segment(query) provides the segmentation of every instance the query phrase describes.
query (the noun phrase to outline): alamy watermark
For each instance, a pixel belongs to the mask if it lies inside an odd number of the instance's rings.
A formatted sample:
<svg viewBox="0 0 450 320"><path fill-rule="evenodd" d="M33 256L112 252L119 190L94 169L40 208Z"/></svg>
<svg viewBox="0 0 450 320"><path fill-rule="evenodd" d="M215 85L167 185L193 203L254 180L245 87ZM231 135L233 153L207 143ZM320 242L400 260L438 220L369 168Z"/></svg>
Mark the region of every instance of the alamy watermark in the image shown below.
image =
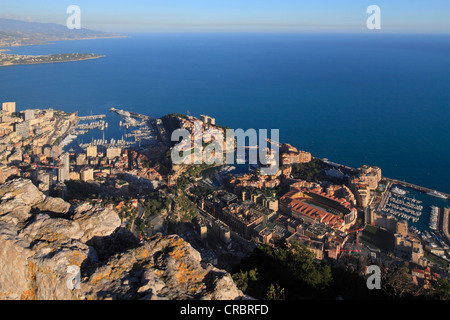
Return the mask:
<svg viewBox="0 0 450 320"><path fill-rule="evenodd" d="M71 15L67 18L66 23L67 28L71 30L76 29L81 29L81 10L79 6L75 5L71 5L66 9L67 14Z"/></svg>
<svg viewBox="0 0 450 320"><path fill-rule="evenodd" d="M69 276L66 282L67 287L69 290L80 289L81 276L80 267L76 265L71 265L67 267L67 274L69 274Z"/></svg>
<svg viewBox="0 0 450 320"><path fill-rule="evenodd" d="M249 129L245 131L242 129L227 129L223 131L216 128L209 128L207 131L203 130L203 122L198 120L193 122L193 128L192 132L186 129L177 129L172 133L171 142L178 142L173 148L171 152L171 157L172 163L177 165L184 164L200 164L204 163L209 164L251 164L256 165L261 164L261 174L266 175L271 175L276 174L279 168L279 129L271 129L270 142L270 149L268 146L268 129ZM248 138L249 144L245 145Z"/></svg>
<svg viewBox="0 0 450 320"><path fill-rule="evenodd" d="M369 275L366 282L366 285L369 290L377 289L381 289L381 271L378 265L371 265L367 267L367 269L366 274Z"/></svg>
<svg viewBox="0 0 450 320"><path fill-rule="evenodd" d="M366 25L369 30L380 29L381 29L381 10L379 6L375 5L371 5L366 9L367 14L371 14L372 15L367 18Z"/></svg>
<svg viewBox="0 0 450 320"><path fill-rule="evenodd" d="M381 10L379 6L375 5L370 5L366 11L367 14L371 14L366 21L366 25L369 30L381 29ZM81 8L77 5L71 5L67 8L66 13L71 15L67 19L66 24L68 29L72 30L75 29L81 29Z"/></svg>

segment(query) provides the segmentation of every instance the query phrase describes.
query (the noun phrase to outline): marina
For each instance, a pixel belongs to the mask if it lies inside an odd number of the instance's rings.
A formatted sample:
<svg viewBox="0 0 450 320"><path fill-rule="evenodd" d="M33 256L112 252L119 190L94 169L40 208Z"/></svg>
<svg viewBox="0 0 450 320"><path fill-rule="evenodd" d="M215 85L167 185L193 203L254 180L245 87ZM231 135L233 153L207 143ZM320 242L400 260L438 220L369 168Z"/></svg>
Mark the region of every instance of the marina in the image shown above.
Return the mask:
<svg viewBox="0 0 450 320"><path fill-rule="evenodd" d="M439 212L439 208L435 206L431 206L431 212L429 220L429 228L434 231L436 231L438 228Z"/></svg>
<svg viewBox="0 0 450 320"><path fill-rule="evenodd" d="M428 189L424 188L419 189L417 188L406 187L404 184L400 185L393 184L386 193L384 203L380 208L380 212L387 215L391 215L398 219L406 220L408 223L408 231L421 239L427 251L448 261L450 240L448 236L448 220L445 215L446 209L448 212L449 203L448 199L432 195Z"/></svg>
<svg viewBox="0 0 450 320"><path fill-rule="evenodd" d="M111 147L127 147L135 145L135 142L131 141L127 141L122 138L117 140L113 138L109 140L102 138L104 139L94 139L89 143L83 143L78 145L82 148L85 149L90 145L100 146L108 148Z"/></svg>
<svg viewBox="0 0 450 320"><path fill-rule="evenodd" d="M408 182L392 179L390 179L394 185L395 184L402 186L406 188L413 189L434 197L442 199L449 199L450 195L427 188L409 183Z"/></svg>
<svg viewBox="0 0 450 320"><path fill-rule="evenodd" d="M119 122L119 126L127 128L133 127L137 127L146 126L148 122L146 121L150 119L150 117L123 110L114 108L110 108L110 111L116 113L123 119ZM142 120L137 120L136 118L140 119Z"/></svg>
<svg viewBox="0 0 450 320"><path fill-rule="evenodd" d="M157 137L154 118L147 116L114 108L110 108L111 113L108 115L103 114L97 115L93 115L78 117L79 121L85 120L85 123L80 123L72 128L65 142L64 146L68 146L73 148L77 146L84 149L89 145L94 145L108 148L111 147L120 147L124 148L128 147L148 145L157 142ZM112 123L112 129L108 133L109 123ZM88 142L83 143L83 140ZM75 139L76 142L72 143Z"/></svg>
<svg viewBox="0 0 450 320"><path fill-rule="evenodd" d="M432 231L429 227L429 221L432 211L431 209L433 205L439 208L450 207L450 200L434 196L429 194L430 189L418 187L403 182L399 185L396 180L390 179L391 183L390 186L385 195L379 210L382 213L396 216L396 218L401 218L409 221L409 225L414 225L415 228L420 231ZM418 211L421 211L421 216L417 215ZM406 210L404 209L410 209L413 211Z"/></svg>
<svg viewBox="0 0 450 320"><path fill-rule="evenodd" d="M107 116L104 114L100 114L102 115L95 115L83 116L79 116L79 120L81 121L88 120L97 120L105 118Z"/></svg>
<svg viewBox="0 0 450 320"><path fill-rule="evenodd" d="M414 223L418 222L420 217L421 217L423 208L422 201L412 198L405 196L406 191L402 190L397 187L393 187L388 193L386 198L385 203L381 211L385 214L390 214L404 219L410 221Z"/></svg>
<svg viewBox="0 0 450 320"><path fill-rule="evenodd" d="M75 128L75 129L88 130L98 129L103 130L108 127L108 123L103 120L98 120L100 121L94 121L94 122L78 124Z"/></svg>

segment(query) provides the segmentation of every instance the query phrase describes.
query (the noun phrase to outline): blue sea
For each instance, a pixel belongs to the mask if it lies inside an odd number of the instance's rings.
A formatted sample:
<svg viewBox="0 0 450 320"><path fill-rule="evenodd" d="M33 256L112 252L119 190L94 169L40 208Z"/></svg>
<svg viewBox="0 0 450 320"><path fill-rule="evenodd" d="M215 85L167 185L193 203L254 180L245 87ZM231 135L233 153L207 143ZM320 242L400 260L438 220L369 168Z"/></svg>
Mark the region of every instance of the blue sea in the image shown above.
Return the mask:
<svg viewBox="0 0 450 320"><path fill-rule="evenodd" d="M156 117L175 112L194 115L207 114L216 118L216 123L234 128L280 129L280 140L312 153L316 157L355 167L365 164L380 166L385 176L450 193L450 35L350 34L269 34L223 33L195 34L155 33L151 34L130 34L125 38L57 42L53 44L12 48L11 53L36 55L41 54L83 52L107 55L103 58L80 62L19 66L0 68L0 101L16 101L18 111L30 108L52 108L67 111L79 110L80 115L107 113L110 107L122 108ZM110 125L106 136L119 138L122 133ZM84 142L90 141L91 137L86 135ZM94 134L101 137L100 131Z"/></svg>

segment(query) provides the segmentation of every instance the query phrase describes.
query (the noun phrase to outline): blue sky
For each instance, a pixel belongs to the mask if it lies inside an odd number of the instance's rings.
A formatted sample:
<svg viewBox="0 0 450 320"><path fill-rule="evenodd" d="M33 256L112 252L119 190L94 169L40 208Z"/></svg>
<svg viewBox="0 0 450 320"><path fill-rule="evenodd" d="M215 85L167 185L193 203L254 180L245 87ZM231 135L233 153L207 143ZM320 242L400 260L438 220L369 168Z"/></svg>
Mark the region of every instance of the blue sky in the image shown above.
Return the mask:
<svg viewBox="0 0 450 320"><path fill-rule="evenodd" d="M242 0L132 0L128 1L84 0L0 0L0 17L65 24L68 15L65 11L69 5L78 5L81 9L81 17L82 27L100 30L120 32L159 31L294 31L321 32L367 32L366 21L369 16L366 12L368 5L378 5L381 10L381 32L403 32L450 33L450 0L444 0Z"/></svg>

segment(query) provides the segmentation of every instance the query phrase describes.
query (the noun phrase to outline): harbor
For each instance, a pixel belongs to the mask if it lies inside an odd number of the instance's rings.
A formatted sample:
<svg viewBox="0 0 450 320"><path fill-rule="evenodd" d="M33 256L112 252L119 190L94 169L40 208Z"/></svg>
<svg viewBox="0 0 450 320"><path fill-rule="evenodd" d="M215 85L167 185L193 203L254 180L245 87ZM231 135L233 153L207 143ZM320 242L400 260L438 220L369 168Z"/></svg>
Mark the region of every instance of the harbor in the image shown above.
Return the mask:
<svg viewBox="0 0 450 320"><path fill-rule="evenodd" d="M450 261L448 251L450 247L450 239L448 233L449 223L450 201L441 197L437 197L430 193L430 190L426 188L415 188L405 187L405 184L391 184L384 197L384 201L378 210L382 214L394 216L398 220L406 220L408 223L408 229L410 233L415 235L421 239L427 251L447 261Z"/></svg>
<svg viewBox="0 0 450 320"><path fill-rule="evenodd" d="M109 108L110 114L103 114L83 116L78 117L79 123L72 128L64 142L64 146L68 146L68 148L80 148L84 149L89 145L94 145L107 148L112 147L138 147L152 144L157 142L156 119L145 115L141 115L136 113L114 108Z"/></svg>
<svg viewBox="0 0 450 320"><path fill-rule="evenodd" d="M92 115L86 116L79 116L79 120L81 121L88 120L97 120L104 119L106 116L106 114L94 115L90 114Z"/></svg>
<svg viewBox="0 0 450 320"><path fill-rule="evenodd" d="M106 129L108 127L108 123L103 120L97 120L99 121L95 121L88 123L83 123L79 124L74 128L73 132L78 129L82 130L82 132L85 132L87 130L99 129L102 130Z"/></svg>
<svg viewBox="0 0 450 320"><path fill-rule="evenodd" d="M397 187L393 187L389 193L388 191L384 205L380 211L385 214L390 214L404 219L412 222L417 223L422 214L423 206L423 201L412 198L406 196L406 191L403 190Z"/></svg>
<svg viewBox="0 0 450 320"><path fill-rule="evenodd" d="M147 121L151 120L151 118L147 116L128 111L123 110L114 108L110 108L110 111L116 113L123 119L119 121L119 126L127 128L127 129L131 127L140 127L145 126L147 125ZM136 120L139 119L141 120Z"/></svg>
<svg viewBox="0 0 450 320"><path fill-rule="evenodd" d="M431 212L429 220L429 228L434 231L436 231L438 228L439 212L439 208L435 206L431 206Z"/></svg>
<svg viewBox="0 0 450 320"><path fill-rule="evenodd" d="M401 186L419 191L427 194L434 197L446 200L446 199L450 199L450 195L431 189L420 186L415 185L407 182L393 179L389 179L391 180L393 184L396 184Z"/></svg>
<svg viewBox="0 0 450 320"><path fill-rule="evenodd" d="M429 221L433 207L442 208L450 207L450 201L447 199L443 199L429 194L430 190L426 188L420 188L422 189L407 187L403 184L396 184L394 179L391 185L389 183L389 188L384 196L383 202L378 209L381 213L394 216L397 218L407 220L409 224L421 231L430 231L430 226Z"/></svg>
<svg viewBox="0 0 450 320"><path fill-rule="evenodd" d="M117 139L112 138L108 140L109 139L102 139L93 139L91 142L87 143L82 143L78 145L83 149L86 149L89 145L100 146L107 148L114 147L127 147L134 146L135 142L131 141L127 141L122 138L123 139Z"/></svg>

